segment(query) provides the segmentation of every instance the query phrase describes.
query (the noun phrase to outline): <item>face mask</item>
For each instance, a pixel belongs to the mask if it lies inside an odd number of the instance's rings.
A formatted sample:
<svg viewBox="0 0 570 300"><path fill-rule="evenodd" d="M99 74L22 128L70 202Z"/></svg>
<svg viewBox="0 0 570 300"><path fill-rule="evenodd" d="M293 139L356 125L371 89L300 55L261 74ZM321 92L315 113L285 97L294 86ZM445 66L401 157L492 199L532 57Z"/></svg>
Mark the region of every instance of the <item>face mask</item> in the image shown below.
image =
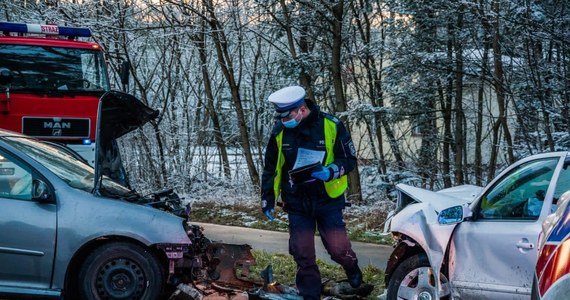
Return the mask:
<svg viewBox="0 0 570 300"><path fill-rule="evenodd" d="M300 122L300 120L297 120L297 116L303 116L302 115L300 112L297 112L297 115L295 118L284 122L282 121L283 126L287 128L294 128L298 126Z"/></svg>

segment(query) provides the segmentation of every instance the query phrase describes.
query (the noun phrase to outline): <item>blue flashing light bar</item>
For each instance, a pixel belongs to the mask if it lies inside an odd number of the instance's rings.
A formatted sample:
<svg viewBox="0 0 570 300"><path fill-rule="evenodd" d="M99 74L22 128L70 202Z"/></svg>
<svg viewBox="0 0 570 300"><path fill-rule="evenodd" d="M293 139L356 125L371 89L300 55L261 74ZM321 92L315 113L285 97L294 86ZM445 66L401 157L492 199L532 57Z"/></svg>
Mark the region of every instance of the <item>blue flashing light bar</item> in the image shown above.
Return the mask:
<svg viewBox="0 0 570 300"><path fill-rule="evenodd" d="M81 142L83 142L83 145L91 145L92 143L93 142L89 139L85 139Z"/></svg>
<svg viewBox="0 0 570 300"><path fill-rule="evenodd" d="M91 37L91 32L89 28L71 27L43 24L28 24L22 23L0 22L0 31L3 32L31 33L37 34L58 35L76 37Z"/></svg>

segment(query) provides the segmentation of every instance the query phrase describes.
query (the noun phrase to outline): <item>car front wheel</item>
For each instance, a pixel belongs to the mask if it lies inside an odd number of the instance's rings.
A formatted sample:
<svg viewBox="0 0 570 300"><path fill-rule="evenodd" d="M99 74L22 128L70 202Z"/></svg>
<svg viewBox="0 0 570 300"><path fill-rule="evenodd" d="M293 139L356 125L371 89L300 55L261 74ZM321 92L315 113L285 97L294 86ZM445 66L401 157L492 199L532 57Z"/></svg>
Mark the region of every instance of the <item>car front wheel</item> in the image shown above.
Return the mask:
<svg viewBox="0 0 570 300"><path fill-rule="evenodd" d="M410 257L403 261L395 270L389 281L388 286L387 299L391 300L400 299L409 299L432 300L438 299L437 296L434 276L433 271L425 254L419 254ZM451 293L450 285L445 275L440 273L440 284L439 299L448 299Z"/></svg>
<svg viewBox="0 0 570 300"><path fill-rule="evenodd" d="M164 281L164 277L162 269L157 260L153 255L143 248L133 244L121 242L116 242L104 245L94 250L87 258L81 268L79 276L79 283L82 299L96 300L103 299L139 299L150 300L159 299L162 293Z"/></svg>

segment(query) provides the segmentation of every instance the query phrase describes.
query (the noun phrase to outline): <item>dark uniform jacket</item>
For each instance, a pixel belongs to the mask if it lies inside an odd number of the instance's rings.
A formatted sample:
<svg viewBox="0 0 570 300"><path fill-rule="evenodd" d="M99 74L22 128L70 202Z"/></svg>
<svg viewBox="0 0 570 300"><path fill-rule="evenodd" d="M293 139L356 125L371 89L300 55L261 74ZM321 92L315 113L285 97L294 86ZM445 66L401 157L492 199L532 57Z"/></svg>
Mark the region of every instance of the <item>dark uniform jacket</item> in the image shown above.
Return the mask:
<svg viewBox="0 0 570 300"><path fill-rule="evenodd" d="M327 194L323 182L317 179L309 182L294 185L290 183L288 171L292 169L297 158L298 149L302 148L310 150L325 151L324 121L326 117L337 124L337 133L334 148L334 162L340 169L341 175L345 175L356 166L356 155L354 146L350 135L341 121L334 116L324 113L310 100L306 99L306 103L311 112L297 127L289 129L282 125L281 121L277 121L272 131L265 153L265 163L262 178L262 200L266 200L270 208L275 205L274 186L275 171L278 155L278 149L276 137L283 130L282 148L285 160L281 177L281 198L283 202L283 209L287 212L299 212L306 213L322 208L345 208L345 197L342 195L332 200ZM326 153L321 163L324 164Z"/></svg>

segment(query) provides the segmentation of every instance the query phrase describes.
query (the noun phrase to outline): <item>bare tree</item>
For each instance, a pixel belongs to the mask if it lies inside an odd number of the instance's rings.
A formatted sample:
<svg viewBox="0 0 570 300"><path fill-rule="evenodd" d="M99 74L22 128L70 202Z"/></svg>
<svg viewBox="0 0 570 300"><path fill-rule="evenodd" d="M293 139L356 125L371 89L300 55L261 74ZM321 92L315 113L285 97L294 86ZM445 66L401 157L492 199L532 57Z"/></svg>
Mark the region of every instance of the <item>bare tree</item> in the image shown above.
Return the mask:
<svg viewBox="0 0 570 300"><path fill-rule="evenodd" d="M384 139L382 133L383 129L387 138L397 166L399 170L404 170L404 161L395 136L394 130L387 117L384 109L385 105L382 83L384 56L384 50L386 39L383 10L385 7L381 2L373 1L350 1L350 5L353 21L349 23L353 25L355 34L354 39L355 45L355 49L362 49L357 58L359 60L352 69L363 68L365 77L360 80L356 74L352 74L355 78L356 93L359 94L363 90L363 96L359 96L360 101L366 101L362 97L369 99L373 107L376 108L373 112L373 124L379 128L374 128L379 149L378 154L380 158L379 162L379 168L381 172L385 174L387 170L385 154L383 150L383 143ZM375 40L373 32L379 30L379 41ZM369 7L373 7L377 5L376 10L370 10Z"/></svg>

